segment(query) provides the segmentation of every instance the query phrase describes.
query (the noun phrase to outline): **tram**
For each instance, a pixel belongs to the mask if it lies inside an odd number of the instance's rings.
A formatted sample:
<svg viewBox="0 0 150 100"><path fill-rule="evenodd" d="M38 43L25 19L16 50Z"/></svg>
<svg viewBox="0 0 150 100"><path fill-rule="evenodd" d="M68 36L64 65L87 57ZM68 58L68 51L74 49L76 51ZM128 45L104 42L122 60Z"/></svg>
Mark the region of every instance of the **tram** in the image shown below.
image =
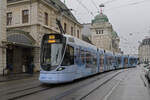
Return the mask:
<svg viewBox="0 0 150 100"><path fill-rule="evenodd" d="M75 37L69 35L61 34L45 34L43 37L41 45L41 55L40 59L41 69L39 78L40 82L48 84L53 84L70 82L80 78L86 77L92 75L103 72L122 68L135 67L137 64L137 58L135 57L115 53L101 49L93 45L83 41Z"/></svg>

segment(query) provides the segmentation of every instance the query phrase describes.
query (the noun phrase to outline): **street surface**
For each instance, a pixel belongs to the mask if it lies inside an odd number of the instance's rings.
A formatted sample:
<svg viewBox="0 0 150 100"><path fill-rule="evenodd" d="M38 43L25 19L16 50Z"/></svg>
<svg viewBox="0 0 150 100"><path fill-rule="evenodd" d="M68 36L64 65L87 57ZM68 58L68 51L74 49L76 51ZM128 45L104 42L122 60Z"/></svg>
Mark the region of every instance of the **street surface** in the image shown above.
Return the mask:
<svg viewBox="0 0 150 100"><path fill-rule="evenodd" d="M137 67L135 68L125 69L121 70L113 71L101 74L91 77L85 79L77 80L77 81L65 84L51 85L46 86L41 84L38 80L37 76L27 79L17 80L5 82L1 82L0 85L0 100L150 100L150 87L144 75L144 73L141 67Z"/></svg>

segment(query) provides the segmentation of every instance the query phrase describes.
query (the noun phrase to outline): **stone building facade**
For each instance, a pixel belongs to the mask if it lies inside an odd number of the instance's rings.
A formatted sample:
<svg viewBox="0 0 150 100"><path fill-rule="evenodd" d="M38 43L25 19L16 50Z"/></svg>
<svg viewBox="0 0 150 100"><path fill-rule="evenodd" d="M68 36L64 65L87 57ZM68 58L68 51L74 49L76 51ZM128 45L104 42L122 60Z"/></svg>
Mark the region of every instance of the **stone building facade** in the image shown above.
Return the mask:
<svg viewBox="0 0 150 100"><path fill-rule="evenodd" d="M95 17L93 21L92 19L92 23L86 24L83 25L83 28L82 33L86 35L87 35L94 45L95 45L99 48L103 48L102 49L110 51L115 52L121 53L121 51L119 47L120 38L119 37L115 31L113 29L112 25L110 24L108 19L107 16L102 13L101 13L96 16Z"/></svg>
<svg viewBox="0 0 150 100"><path fill-rule="evenodd" d="M40 70L40 65L39 61L40 55L40 45L41 39L44 34L60 32L58 27L56 23L56 19L62 20L61 21L62 27L63 27L66 34L69 34L81 39L82 38L81 33L80 35L82 26L76 19L67 7L59 0L7 0L7 41L4 42L7 44L7 64L13 66L13 73L27 72L28 70L28 63L32 58L35 66L35 70L38 71Z"/></svg>
<svg viewBox="0 0 150 100"><path fill-rule="evenodd" d="M6 0L0 0L0 74L3 74L3 71L6 65L6 48L3 42L4 41L6 41Z"/></svg>
<svg viewBox="0 0 150 100"><path fill-rule="evenodd" d="M139 55L139 61L143 63L149 63L150 61L150 38L146 38L146 40L145 38L139 46L138 51L138 55L139 53L138 57Z"/></svg>

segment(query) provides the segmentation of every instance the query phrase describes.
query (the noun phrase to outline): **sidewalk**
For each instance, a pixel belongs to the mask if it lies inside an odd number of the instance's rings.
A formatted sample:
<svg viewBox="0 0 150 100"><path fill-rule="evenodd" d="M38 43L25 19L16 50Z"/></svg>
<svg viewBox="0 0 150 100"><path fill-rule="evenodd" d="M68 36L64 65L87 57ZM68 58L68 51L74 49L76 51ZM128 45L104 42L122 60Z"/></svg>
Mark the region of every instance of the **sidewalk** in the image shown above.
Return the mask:
<svg viewBox="0 0 150 100"><path fill-rule="evenodd" d="M133 70L129 73L128 74L124 81L121 82L119 86L115 89L114 90L110 96L109 96L108 100L150 100L150 90L149 85L146 80L141 67L138 67L134 70Z"/></svg>
<svg viewBox="0 0 150 100"><path fill-rule="evenodd" d="M29 78L34 77L38 77L39 73L40 72L37 72L32 75L27 73L13 74L2 76L4 75L0 75L0 82L5 82L9 81L18 80Z"/></svg>

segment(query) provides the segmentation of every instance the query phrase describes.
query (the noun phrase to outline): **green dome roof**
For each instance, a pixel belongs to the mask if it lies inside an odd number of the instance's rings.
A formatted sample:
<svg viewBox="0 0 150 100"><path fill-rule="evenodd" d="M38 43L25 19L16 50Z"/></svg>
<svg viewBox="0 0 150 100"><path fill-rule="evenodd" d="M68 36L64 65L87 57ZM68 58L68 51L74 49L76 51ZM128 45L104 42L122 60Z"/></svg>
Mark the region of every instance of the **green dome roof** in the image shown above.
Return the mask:
<svg viewBox="0 0 150 100"><path fill-rule="evenodd" d="M105 15L101 13L101 14L96 15L94 19L93 21L92 19L92 23L98 23L105 22L109 22L109 21L106 15Z"/></svg>
<svg viewBox="0 0 150 100"><path fill-rule="evenodd" d="M115 30L114 32L113 30L112 35L114 37L118 37L118 35Z"/></svg>

